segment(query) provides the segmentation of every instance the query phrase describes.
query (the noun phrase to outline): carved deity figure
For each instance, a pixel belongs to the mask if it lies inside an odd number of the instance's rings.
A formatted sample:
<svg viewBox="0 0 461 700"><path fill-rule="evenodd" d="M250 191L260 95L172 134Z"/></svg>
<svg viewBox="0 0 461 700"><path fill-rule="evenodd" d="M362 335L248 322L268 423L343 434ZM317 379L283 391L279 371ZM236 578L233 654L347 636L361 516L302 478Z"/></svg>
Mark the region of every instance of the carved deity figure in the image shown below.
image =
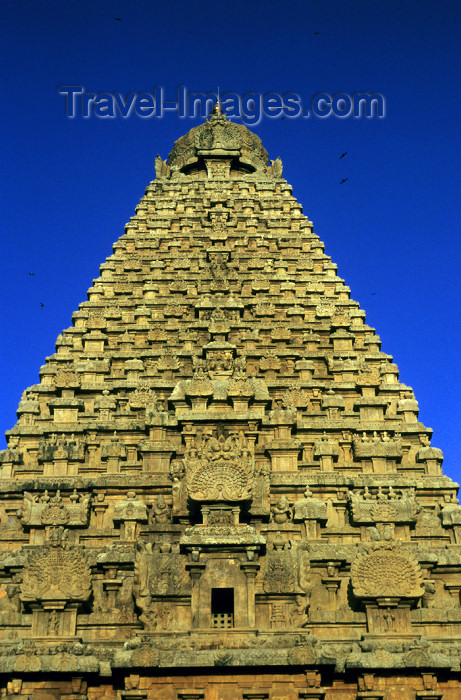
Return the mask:
<svg viewBox="0 0 461 700"><path fill-rule="evenodd" d="M287 499L285 496L281 496L281 498L277 502L271 509L271 521L277 524L283 524L287 522L291 519L292 512Z"/></svg>
<svg viewBox="0 0 461 700"><path fill-rule="evenodd" d="M165 497L161 494L156 498L156 503L153 509L153 516L154 522L159 523L165 523L169 521L170 517L170 508L166 502Z"/></svg>
<svg viewBox="0 0 461 700"><path fill-rule="evenodd" d="M205 361L206 369L210 378L220 378L221 376L230 376L233 370L234 364L232 353L228 351L215 351L208 354Z"/></svg>
<svg viewBox="0 0 461 700"><path fill-rule="evenodd" d="M215 278L223 278L227 270L226 258L224 257L222 253L218 253L213 256L210 261L211 272ZM224 320L222 316L222 318L216 320Z"/></svg>
<svg viewBox="0 0 461 700"><path fill-rule="evenodd" d="M48 627L47 632L49 635L56 636L59 634L60 617L58 612L56 610L52 610L49 615L48 622Z"/></svg>
<svg viewBox="0 0 461 700"><path fill-rule="evenodd" d="M306 626L309 620L307 612L308 597L303 595L296 595L296 602L295 606L292 610L290 617L290 622L293 627L297 628Z"/></svg>
<svg viewBox="0 0 461 700"><path fill-rule="evenodd" d="M172 481L173 514L177 515L179 513L187 509L187 493L183 478L185 474L185 470L183 462L180 460L176 460L171 463L170 472L170 477Z"/></svg>
<svg viewBox="0 0 461 700"><path fill-rule="evenodd" d="M424 588L424 592L422 598L422 606L426 608L430 608L435 607L436 599L436 590L435 581L431 580L424 580L423 582Z"/></svg>

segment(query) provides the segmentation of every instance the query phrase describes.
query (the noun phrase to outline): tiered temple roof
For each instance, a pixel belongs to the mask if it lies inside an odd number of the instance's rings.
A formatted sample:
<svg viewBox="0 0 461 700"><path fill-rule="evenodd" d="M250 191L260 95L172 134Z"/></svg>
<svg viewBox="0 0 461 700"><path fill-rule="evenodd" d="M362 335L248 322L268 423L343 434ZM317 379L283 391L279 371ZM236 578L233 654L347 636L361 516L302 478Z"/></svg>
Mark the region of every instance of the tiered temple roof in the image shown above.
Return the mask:
<svg viewBox="0 0 461 700"><path fill-rule="evenodd" d="M217 107L209 120L176 141L168 163L156 157L156 175L87 295L40 371L40 382L25 391L18 408L18 423L7 432L8 448L0 454L1 472L0 697L133 698L269 699L438 698L460 700L461 508L456 500L457 486L441 472L442 451L431 445L431 430L418 421L418 405L411 388L400 381L398 368L361 310L282 176L282 160L269 161L258 136L226 119Z"/></svg>

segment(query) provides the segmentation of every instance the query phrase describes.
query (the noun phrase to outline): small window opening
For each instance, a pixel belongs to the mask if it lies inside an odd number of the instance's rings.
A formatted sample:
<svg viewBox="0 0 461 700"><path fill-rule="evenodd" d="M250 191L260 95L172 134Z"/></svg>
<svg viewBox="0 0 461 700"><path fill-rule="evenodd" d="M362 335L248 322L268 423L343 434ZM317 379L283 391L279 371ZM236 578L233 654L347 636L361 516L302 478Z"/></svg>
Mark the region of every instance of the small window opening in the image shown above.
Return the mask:
<svg viewBox="0 0 461 700"><path fill-rule="evenodd" d="M211 594L211 606L212 628L227 629L234 627L234 588L213 588Z"/></svg>

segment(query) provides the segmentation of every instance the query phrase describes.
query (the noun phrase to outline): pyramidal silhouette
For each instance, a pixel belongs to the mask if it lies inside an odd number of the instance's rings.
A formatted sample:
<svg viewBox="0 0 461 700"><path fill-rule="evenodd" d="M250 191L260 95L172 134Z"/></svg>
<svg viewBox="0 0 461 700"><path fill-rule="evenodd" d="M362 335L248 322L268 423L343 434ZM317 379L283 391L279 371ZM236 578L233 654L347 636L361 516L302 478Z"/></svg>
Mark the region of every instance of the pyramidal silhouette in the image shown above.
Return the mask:
<svg viewBox="0 0 461 700"><path fill-rule="evenodd" d="M25 391L18 408L18 422L7 434L8 448L1 453L0 697L51 699L143 698L224 700L245 699L460 699L461 509L456 499L457 485L441 473L442 451L430 445L431 431L418 421L418 404L359 307L282 176L281 158L270 162L260 139L244 126L228 121L217 106L208 120L176 141L168 161L155 158L155 176L92 287L40 371L40 382Z"/></svg>

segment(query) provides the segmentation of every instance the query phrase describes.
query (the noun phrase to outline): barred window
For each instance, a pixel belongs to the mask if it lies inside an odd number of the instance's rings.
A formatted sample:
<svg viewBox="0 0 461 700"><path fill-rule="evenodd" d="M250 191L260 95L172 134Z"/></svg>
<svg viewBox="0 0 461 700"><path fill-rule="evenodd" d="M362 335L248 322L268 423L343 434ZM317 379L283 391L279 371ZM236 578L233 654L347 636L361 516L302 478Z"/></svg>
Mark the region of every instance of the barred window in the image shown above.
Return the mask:
<svg viewBox="0 0 461 700"><path fill-rule="evenodd" d="M228 629L234 626L234 588L213 588L211 594L211 623L213 628L222 629Z"/></svg>

